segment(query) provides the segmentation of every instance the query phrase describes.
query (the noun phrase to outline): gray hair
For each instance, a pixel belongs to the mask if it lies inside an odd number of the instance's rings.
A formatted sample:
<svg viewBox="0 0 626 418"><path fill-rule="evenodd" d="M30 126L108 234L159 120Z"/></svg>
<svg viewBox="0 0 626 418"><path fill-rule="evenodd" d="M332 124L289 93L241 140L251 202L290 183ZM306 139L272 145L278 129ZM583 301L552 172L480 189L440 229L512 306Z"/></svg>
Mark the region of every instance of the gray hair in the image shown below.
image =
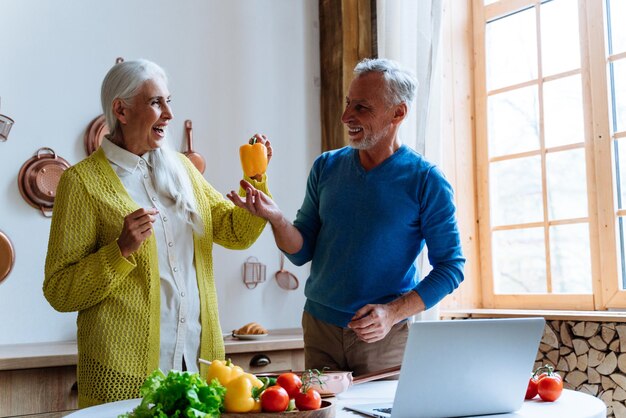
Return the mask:
<svg viewBox="0 0 626 418"><path fill-rule="evenodd" d="M395 61L383 58L370 59L368 58L359 62L354 69L354 74L358 77L373 72L382 73L386 83L387 91L386 99L393 105L399 104L403 102L410 107L416 93L418 82L415 75Z"/></svg>
<svg viewBox="0 0 626 418"><path fill-rule="evenodd" d="M166 139L160 147L149 152L148 156L153 166L153 178L156 191L164 194L175 201L176 211L182 220L190 225L200 235L203 231L203 221L197 210L195 198L189 175L178 154ZM111 138L115 136L119 127L119 122L113 112L113 101L120 98L127 106L131 106L142 85L147 81L160 78L167 84L166 72L160 66L150 61L141 59L133 61L125 61L114 65L104 78L101 89L101 100L104 114Z"/></svg>
<svg viewBox="0 0 626 418"><path fill-rule="evenodd" d="M165 71L158 65L148 60L140 59L132 61L124 61L114 65L106 75L102 83L101 90L101 102L108 129L111 135L115 135L119 122L114 114L112 105L114 100L120 98L126 105L130 105L131 100L135 97L138 91L145 81L160 78L167 84L167 77Z"/></svg>

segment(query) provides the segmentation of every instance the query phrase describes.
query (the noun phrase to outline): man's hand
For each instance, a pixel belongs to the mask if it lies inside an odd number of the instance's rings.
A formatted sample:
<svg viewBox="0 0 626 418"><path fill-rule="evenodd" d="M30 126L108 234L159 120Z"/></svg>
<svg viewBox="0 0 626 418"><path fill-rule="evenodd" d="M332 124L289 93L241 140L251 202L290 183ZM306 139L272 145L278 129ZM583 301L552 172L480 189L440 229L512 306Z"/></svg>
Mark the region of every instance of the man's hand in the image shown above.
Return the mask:
<svg viewBox="0 0 626 418"><path fill-rule="evenodd" d="M256 189L248 182L241 179L240 184L242 188L246 193L245 199L238 195L234 190L227 194L227 198L237 206L247 210L252 214L267 220L270 222L275 222L283 218L282 212L271 198L261 191Z"/></svg>
<svg viewBox="0 0 626 418"><path fill-rule="evenodd" d="M386 304L369 304L364 306L355 313L348 325L356 334L358 338L365 342L371 343L381 340L386 336L395 324L409 317L425 310L425 305L423 301L416 291L410 291L394 300Z"/></svg>
<svg viewBox="0 0 626 418"><path fill-rule="evenodd" d="M122 256L127 257L137 251L141 245L152 233L152 223L155 222L158 211L156 208L140 208L125 217L122 231L118 239L118 243Z"/></svg>
<svg viewBox="0 0 626 418"><path fill-rule="evenodd" d="M348 325L362 341L370 343L382 340L389 332L396 322L395 317L390 305L376 304L368 304L357 311Z"/></svg>
<svg viewBox="0 0 626 418"><path fill-rule="evenodd" d="M263 218L270 222L274 235L275 241L278 247L289 254L293 254L297 252L302 248L303 240L301 233L286 219L277 205L269 196L253 187L249 182L241 179L240 184L246 194L245 200L234 191L227 194L227 198L233 202L238 207L245 209L254 215Z"/></svg>

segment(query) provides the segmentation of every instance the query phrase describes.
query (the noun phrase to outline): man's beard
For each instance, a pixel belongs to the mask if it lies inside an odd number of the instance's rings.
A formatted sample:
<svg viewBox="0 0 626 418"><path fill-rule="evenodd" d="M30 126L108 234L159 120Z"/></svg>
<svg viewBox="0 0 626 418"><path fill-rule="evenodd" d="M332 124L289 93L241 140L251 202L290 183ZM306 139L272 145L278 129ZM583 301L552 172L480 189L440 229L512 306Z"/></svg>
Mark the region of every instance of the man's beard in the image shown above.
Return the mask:
<svg viewBox="0 0 626 418"><path fill-rule="evenodd" d="M374 134L365 135L361 140L357 141L350 138L349 141L349 146L354 149L361 150L365 150L370 149L377 145L379 141L389 133L390 126L386 126L385 128Z"/></svg>

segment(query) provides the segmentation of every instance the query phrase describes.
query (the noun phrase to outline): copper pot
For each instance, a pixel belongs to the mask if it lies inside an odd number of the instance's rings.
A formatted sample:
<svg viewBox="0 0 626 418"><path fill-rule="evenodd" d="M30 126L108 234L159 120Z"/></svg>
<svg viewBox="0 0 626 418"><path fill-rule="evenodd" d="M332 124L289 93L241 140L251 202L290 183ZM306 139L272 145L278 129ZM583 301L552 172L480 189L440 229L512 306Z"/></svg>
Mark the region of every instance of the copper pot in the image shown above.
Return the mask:
<svg viewBox="0 0 626 418"><path fill-rule="evenodd" d="M105 135L107 135L109 132L104 115L99 115L91 121L87 128L85 132L84 139L84 145L86 153L89 156L99 148Z"/></svg>
<svg viewBox="0 0 626 418"><path fill-rule="evenodd" d="M35 155L24 163L19 172L18 179L18 186L21 194L27 203L35 208L40 209L43 215L51 218L51 214L57 187L62 174L70 165L67 161L57 155L51 148L43 147L38 150Z"/></svg>
<svg viewBox="0 0 626 418"><path fill-rule="evenodd" d="M7 235L0 231L0 284L8 276L12 269L14 264L15 258L15 254L13 246L10 240Z"/></svg>

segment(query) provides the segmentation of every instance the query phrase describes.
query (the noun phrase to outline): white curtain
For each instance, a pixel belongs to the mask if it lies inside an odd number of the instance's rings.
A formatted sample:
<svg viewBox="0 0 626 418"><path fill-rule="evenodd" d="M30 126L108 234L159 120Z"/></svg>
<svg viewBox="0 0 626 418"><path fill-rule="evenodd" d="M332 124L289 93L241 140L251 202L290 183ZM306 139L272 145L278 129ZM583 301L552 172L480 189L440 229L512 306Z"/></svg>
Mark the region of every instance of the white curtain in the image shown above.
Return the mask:
<svg viewBox="0 0 626 418"><path fill-rule="evenodd" d="M400 137L403 143L411 147L437 165L441 165L441 76L440 49L442 10L442 0L376 0L377 24L378 56L397 61L415 73L419 83L416 99L407 118L400 128ZM413 320L435 320L439 318L439 307L437 306L415 316ZM421 277L426 276L431 269L425 248L418 260Z"/></svg>

